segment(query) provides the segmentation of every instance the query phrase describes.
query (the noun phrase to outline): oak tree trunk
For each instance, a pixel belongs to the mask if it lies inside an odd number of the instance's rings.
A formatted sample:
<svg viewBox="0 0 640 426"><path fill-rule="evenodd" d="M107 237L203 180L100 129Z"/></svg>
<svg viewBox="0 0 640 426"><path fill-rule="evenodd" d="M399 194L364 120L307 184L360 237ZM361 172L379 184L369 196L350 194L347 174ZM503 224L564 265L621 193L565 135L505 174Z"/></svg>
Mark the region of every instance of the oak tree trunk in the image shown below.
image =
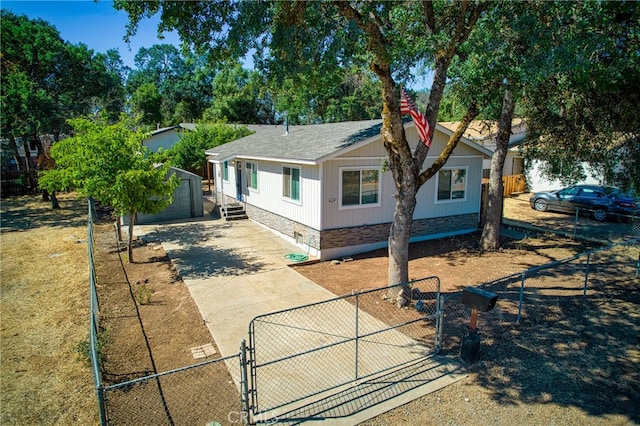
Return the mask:
<svg viewBox="0 0 640 426"><path fill-rule="evenodd" d="M510 88L506 88L504 94L501 115L498 125L498 133L496 143L496 148L492 157L489 181L487 209L479 247L483 250L496 250L501 246L499 241L503 207L503 169L508 149L509 140L511 133L511 124L515 106L513 98L513 94Z"/></svg>
<svg viewBox="0 0 640 426"><path fill-rule="evenodd" d="M396 203L393 222L390 228L388 243L388 285L405 284L401 286L392 287L389 292L389 297L396 301L399 307L403 307L407 305L410 299L410 289L408 285L409 279L408 269L409 253L409 242L411 234L411 227L413 214L416 206L416 199L415 194L411 196L405 193L402 197L396 195Z"/></svg>

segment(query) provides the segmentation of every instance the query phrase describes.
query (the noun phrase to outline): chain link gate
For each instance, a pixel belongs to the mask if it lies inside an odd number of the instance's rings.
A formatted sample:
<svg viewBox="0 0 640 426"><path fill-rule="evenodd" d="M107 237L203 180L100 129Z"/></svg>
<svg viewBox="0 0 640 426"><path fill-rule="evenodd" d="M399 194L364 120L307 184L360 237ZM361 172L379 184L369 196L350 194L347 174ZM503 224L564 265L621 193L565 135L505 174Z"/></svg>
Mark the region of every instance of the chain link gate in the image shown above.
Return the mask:
<svg viewBox="0 0 640 426"><path fill-rule="evenodd" d="M252 320L249 327L250 408L254 421L265 421L276 418L278 409L319 399L340 387L362 380L427 357L439 351L442 337L442 312L439 277L429 277L394 286L365 290L325 301L258 316ZM409 286L411 298L407 307L400 309L388 295L391 288Z"/></svg>

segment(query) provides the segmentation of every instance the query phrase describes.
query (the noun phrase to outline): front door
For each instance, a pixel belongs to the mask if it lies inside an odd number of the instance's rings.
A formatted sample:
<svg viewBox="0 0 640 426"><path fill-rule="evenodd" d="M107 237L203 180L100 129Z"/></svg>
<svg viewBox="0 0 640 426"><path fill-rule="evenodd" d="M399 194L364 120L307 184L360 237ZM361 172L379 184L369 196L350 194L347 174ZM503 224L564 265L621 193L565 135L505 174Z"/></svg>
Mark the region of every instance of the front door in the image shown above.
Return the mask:
<svg viewBox="0 0 640 426"><path fill-rule="evenodd" d="M241 161L236 161L236 188L237 200L240 202L244 201L243 200L243 195L242 174L242 165Z"/></svg>

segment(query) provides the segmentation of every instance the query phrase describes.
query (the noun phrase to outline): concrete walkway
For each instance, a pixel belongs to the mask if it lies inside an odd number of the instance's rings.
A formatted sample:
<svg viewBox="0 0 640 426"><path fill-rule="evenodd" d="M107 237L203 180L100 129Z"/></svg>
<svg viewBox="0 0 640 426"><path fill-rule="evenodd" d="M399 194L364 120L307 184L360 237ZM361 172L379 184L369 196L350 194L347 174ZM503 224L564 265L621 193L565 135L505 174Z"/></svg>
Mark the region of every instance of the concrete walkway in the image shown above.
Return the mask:
<svg viewBox="0 0 640 426"><path fill-rule="evenodd" d="M284 256L291 253L306 254L298 247L289 243L271 231L251 221L227 221L206 216L200 220L156 225L137 225L135 235L149 241L160 241L186 284L222 355L229 356L238 354L242 340L247 340L249 324L256 316L330 299L337 297L286 265L293 263ZM421 383L418 387L408 390L398 383L398 395L390 392L388 379L380 382L386 384L377 391L373 380L367 385L373 388L358 397L350 385L347 390L349 397L357 396L348 406L358 408L339 412L340 424L356 424L418 397L436 390L462 377L451 372L461 372L458 359L441 358L438 362L431 361L422 381L416 379L418 373L412 373L414 383ZM285 424L283 409L299 420L302 413L315 422L321 419L336 425L337 420L335 411L329 411L325 401L320 412L315 408L318 398L311 400L307 399L281 409L271 414ZM239 372L236 363L227 363L233 378L239 387ZM310 379L307 370L300 370L296 380L306 381ZM337 390L325 397L330 399L344 391ZM303 381L300 386L313 385Z"/></svg>

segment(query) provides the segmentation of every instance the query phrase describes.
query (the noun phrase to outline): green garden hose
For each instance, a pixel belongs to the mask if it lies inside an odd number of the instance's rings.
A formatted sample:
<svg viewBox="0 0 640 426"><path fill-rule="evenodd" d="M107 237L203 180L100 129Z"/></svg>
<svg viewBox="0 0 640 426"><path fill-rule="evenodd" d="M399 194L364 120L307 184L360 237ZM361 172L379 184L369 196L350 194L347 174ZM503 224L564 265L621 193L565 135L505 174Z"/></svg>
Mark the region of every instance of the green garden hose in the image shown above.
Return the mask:
<svg viewBox="0 0 640 426"><path fill-rule="evenodd" d="M309 237L307 254L297 254L293 253L287 254L284 257L295 262L300 262L308 260L308 255L310 251L310 247L311 237L310 239Z"/></svg>
<svg viewBox="0 0 640 426"><path fill-rule="evenodd" d="M308 260L308 256L304 254L298 254L293 253L289 254L286 254L284 257L290 260L297 262L305 261Z"/></svg>

